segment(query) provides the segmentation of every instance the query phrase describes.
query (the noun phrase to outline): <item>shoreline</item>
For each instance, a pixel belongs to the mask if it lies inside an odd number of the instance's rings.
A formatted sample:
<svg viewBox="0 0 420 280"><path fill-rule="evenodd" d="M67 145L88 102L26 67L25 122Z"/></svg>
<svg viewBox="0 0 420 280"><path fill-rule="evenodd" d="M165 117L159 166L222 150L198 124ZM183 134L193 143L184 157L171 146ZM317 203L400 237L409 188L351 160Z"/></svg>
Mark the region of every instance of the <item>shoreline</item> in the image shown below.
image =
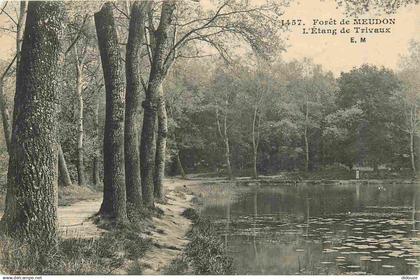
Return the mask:
<svg viewBox="0 0 420 280"><path fill-rule="evenodd" d="M219 183L223 184L228 183L232 184L249 186L268 185L276 184L291 185L316 185L320 184L333 185L361 184L363 185L370 184L420 184L420 179L288 179L280 178L276 176L262 176L257 179L255 179L248 177L240 177L230 180L223 178L219 177L211 178L195 178L190 181L201 181L204 185L211 184Z"/></svg>

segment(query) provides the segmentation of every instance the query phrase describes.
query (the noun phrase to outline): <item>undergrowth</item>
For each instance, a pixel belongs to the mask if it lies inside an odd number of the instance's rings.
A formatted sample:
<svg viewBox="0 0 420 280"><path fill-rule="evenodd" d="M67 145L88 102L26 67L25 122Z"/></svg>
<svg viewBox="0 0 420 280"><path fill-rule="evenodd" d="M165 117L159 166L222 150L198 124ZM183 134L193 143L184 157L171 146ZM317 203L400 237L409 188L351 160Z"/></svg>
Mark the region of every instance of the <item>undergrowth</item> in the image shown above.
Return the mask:
<svg viewBox="0 0 420 280"><path fill-rule="evenodd" d="M106 233L102 237L95 239L60 239L56 248L52 251L45 251L44 249L35 247L11 238L4 235L0 235L0 272L10 274L111 274L122 266L126 260L137 260L142 257L151 245L151 240L142 238L139 228L133 224L119 229L112 230ZM136 270L138 274L142 270Z"/></svg>
<svg viewBox="0 0 420 280"><path fill-rule="evenodd" d="M208 219L200 217L194 209L188 208L183 212L183 216L192 220L193 224L192 228L187 235L190 241L182 254L173 261L171 263L164 271L165 274L174 275L186 274L207 275L229 275L234 273L233 259L226 254L226 253L223 243L215 230L212 222Z"/></svg>

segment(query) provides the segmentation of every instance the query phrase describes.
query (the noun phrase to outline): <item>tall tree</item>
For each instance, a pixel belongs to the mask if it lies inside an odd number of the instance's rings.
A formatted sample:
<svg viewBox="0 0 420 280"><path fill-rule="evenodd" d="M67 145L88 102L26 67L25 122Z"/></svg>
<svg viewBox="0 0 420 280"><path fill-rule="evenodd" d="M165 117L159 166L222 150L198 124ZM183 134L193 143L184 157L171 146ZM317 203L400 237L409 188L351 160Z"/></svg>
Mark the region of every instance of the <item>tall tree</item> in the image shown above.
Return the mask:
<svg viewBox="0 0 420 280"><path fill-rule="evenodd" d="M368 164L376 170L380 164L388 163L392 161L397 152L398 146L393 141L398 139L395 135L394 123L399 123L400 111L396 102L396 93L401 89L401 84L394 72L388 69L368 65L364 65L359 68L354 69L347 73L342 73L338 80L339 90L337 96L337 104L340 109L348 109L356 106L363 111L363 116L359 123L353 139L349 144L357 146L356 151L359 164Z"/></svg>
<svg viewBox="0 0 420 280"><path fill-rule="evenodd" d="M149 24L148 29L150 37L151 52L151 68L146 95L141 144L142 180L143 200L150 205L150 197L145 196L151 189L150 184L155 183L154 187L157 193L161 193L166 150L167 124L166 105L162 88L162 84L173 62L180 57L200 57L200 43L211 47L226 59L230 58L229 52L235 49L230 44L232 37L240 38L256 52L266 57L279 48L278 36L280 32L278 19L282 12L280 8L284 3L271 3L260 5L254 5L246 1L229 1L220 1L214 9L207 10L192 1L169 1L163 1L159 25L156 31L153 27L153 17L149 17ZM151 124L156 118L154 111L158 112L158 121L157 148L152 142L155 133L150 133L155 126ZM153 170L150 164L156 165L153 179ZM151 160L156 151L156 158ZM149 95L148 92L156 92ZM151 102L154 98L156 102Z"/></svg>
<svg viewBox="0 0 420 280"><path fill-rule="evenodd" d="M145 101L143 102L144 114L140 148L141 170L141 178L143 201L145 206L150 207L154 207L154 188L162 188L162 185L154 185L155 158L156 148L156 134L155 130L157 118L158 107L164 105L163 83L170 65L165 64L165 60L170 40L171 26L173 20L176 7L175 1L171 0L163 2L162 7L159 25L157 29L153 34L155 43L153 50L153 55ZM159 147L164 147L162 142L166 140L166 135L162 133L163 129L158 137L161 137ZM161 115L161 125L164 120ZM163 176L163 174L158 174L155 176Z"/></svg>
<svg viewBox="0 0 420 280"><path fill-rule="evenodd" d="M403 107L402 109L404 113L404 125L402 129L403 132L408 133L409 137L409 144L411 169L415 173L417 169L417 159L418 155L416 139L418 139L419 117L418 119L420 96L420 43L414 41L410 43L409 55L401 58L400 65L400 70L398 74L399 78L403 83L401 94Z"/></svg>
<svg viewBox="0 0 420 280"><path fill-rule="evenodd" d="M60 38L64 11L62 2L35 1L29 3L20 61L17 74L17 83L10 157L9 161L8 182L5 213L3 219L8 233L25 239L41 247L52 247L56 242L58 225L57 220L57 161L56 120L58 97L58 85L59 61L61 45Z"/></svg>
<svg viewBox="0 0 420 280"><path fill-rule="evenodd" d="M76 94L79 106L78 111L77 124L78 128L77 147L77 164L76 164L78 176L78 183L81 187L86 184L85 176L84 163L84 110L83 87L83 69L86 57L87 46L84 46L83 50L79 53L77 45L74 45L73 50L74 50L74 54L76 73Z"/></svg>
<svg viewBox="0 0 420 280"><path fill-rule="evenodd" d="M145 35L145 23L150 7L150 2L146 1L143 2L137 1L132 4L129 26L129 30L126 51L126 58L125 62L126 70L126 97L124 139L126 182L127 202L131 204L135 207L141 207L142 204L141 189L139 141L139 136L141 108L141 95L143 91L141 81L140 71L141 63L140 51L144 41Z"/></svg>
<svg viewBox="0 0 420 280"><path fill-rule="evenodd" d="M104 190L103 201L99 213L101 215L109 218L114 219L118 222L125 222L127 218L126 207L125 173L124 158L124 90L123 71L113 13L113 6L111 2L106 2L98 13L94 15L99 47L103 70L106 94L106 109L103 152L104 160Z"/></svg>

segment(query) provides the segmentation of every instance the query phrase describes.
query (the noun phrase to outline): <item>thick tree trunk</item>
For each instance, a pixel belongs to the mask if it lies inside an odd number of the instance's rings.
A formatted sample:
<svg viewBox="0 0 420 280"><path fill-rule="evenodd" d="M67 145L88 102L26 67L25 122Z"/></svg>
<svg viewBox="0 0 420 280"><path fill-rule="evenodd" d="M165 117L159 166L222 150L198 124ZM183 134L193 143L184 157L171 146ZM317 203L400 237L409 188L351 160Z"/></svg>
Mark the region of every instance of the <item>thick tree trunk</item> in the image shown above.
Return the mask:
<svg viewBox="0 0 420 280"><path fill-rule="evenodd" d="M133 3L131 13L128 38L126 50L126 81L127 85L126 92L125 125L124 136L125 143L124 147L125 151L126 188L127 198L127 202L137 208L142 207L141 184L140 167L139 136L141 109L141 93L142 93L140 66L141 65L140 52L145 36L145 22L150 2L141 2L137 1Z"/></svg>
<svg viewBox="0 0 420 280"><path fill-rule="evenodd" d="M103 5L101 10L95 14L95 23L104 76L106 95L106 109L103 152L104 154L104 193L103 200L99 214L108 218L115 219L119 222L123 222L127 221L126 204L125 173L124 156L124 87L122 62L120 56L117 36L113 14L113 8L112 3L108 2Z"/></svg>
<svg viewBox="0 0 420 280"><path fill-rule="evenodd" d="M186 179L186 174L181 161L180 156L180 152L178 151L176 155L177 164L179 173L180 173L182 179Z"/></svg>
<svg viewBox="0 0 420 280"><path fill-rule="evenodd" d="M143 124L141 136L140 154L141 166L141 175L142 197L144 206L149 207L154 207L153 174L155 162L156 138L155 128L156 118L156 104L152 101L147 98L142 105L144 109Z"/></svg>
<svg viewBox="0 0 420 280"><path fill-rule="evenodd" d="M10 151L10 147L11 137L12 133L10 116L9 109L7 106L6 96L4 95L3 88L3 81L0 81L0 107L2 119L3 128L6 146L8 152Z"/></svg>
<svg viewBox="0 0 420 280"><path fill-rule="evenodd" d="M44 250L53 247L56 243L58 225L57 220L57 204L58 200L57 189L57 143L56 139L58 88L59 58L61 46L59 37L62 30L63 13L64 9L62 2L36 1L29 3L26 23L19 67L17 73L17 83L13 124L13 129L9 161L8 182L5 213L3 217L6 231L16 237L22 238Z"/></svg>
<svg viewBox="0 0 420 280"><path fill-rule="evenodd" d="M78 113L78 126L77 149L77 164L76 164L78 175L78 184L83 187L86 183L85 177L84 162L84 150L83 146L84 136L84 102L82 92L83 81L82 78L83 73L82 72L82 65L79 64L79 60L76 54L76 93L78 101L79 108ZM76 51L76 47L75 48Z"/></svg>
<svg viewBox="0 0 420 280"><path fill-rule="evenodd" d="M163 1L161 15L159 26L155 33L155 37L156 46L153 52L153 59L149 79L148 87L146 93L146 98L142 105L144 109L143 125L142 129L140 150L141 168L141 175L142 193L144 205L148 207L154 207L154 178L156 141L156 134L155 129L157 116L157 112L159 100L162 96L163 92L162 87L167 71L165 67L165 55L169 42L169 34L174 12L176 7L174 1Z"/></svg>
<svg viewBox="0 0 420 280"><path fill-rule="evenodd" d="M165 168L165 161L166 145L168 129L167 118L167 114L166 110L165 99L162 97L159 101L157 116L158 116L158 130L157 134L156 155L155 163L154 184L154 196L159 199L163 199L164 195L163 185L163 181ZM163 94L160 95L163 96Z"/></svg>
<svg viewBox="0 0 420 280"><path fill-rule="evenodd" d="M64 186L69 186L72 184L70 176L62 149L61 145L58 145L58 163L59 175L60 183Z"/></svg>

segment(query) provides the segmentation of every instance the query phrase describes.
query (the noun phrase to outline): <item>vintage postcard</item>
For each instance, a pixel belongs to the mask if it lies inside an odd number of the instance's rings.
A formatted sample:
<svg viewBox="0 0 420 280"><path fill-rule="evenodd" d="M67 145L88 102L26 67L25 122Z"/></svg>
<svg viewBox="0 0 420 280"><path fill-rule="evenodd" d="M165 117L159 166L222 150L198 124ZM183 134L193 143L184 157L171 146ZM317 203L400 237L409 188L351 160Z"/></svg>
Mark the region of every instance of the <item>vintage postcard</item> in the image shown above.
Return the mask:
<svg viewBox="0 0 420 280"><path fill-rule="evenodd" d="M417 279L420 269L420 6L417 0L200 0L92 1L0 1L0 273L4 279L18 279L24 275L33 275L34 279L62 275L120 275L237 275L274 275L285 278L294 275L349 277L390 275L400 279Z"/></svg>

